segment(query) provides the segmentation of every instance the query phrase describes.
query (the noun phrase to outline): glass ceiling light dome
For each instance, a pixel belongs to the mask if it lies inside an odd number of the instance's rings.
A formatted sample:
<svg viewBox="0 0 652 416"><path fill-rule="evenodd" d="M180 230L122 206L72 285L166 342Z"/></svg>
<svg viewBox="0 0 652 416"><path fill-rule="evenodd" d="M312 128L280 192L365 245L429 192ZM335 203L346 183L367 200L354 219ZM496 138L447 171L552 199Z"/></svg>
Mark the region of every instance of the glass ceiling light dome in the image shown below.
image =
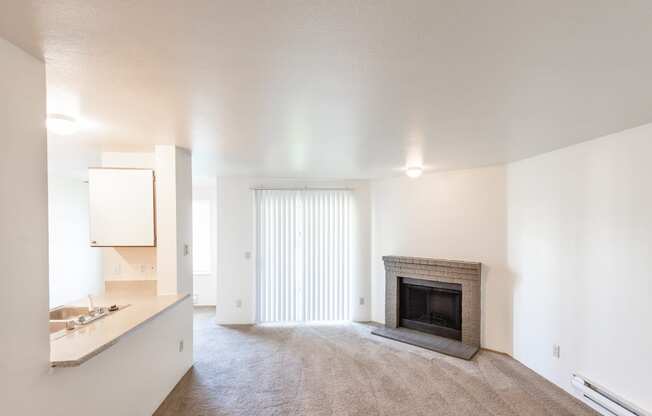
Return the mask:
<svg viewBox="0 0 652 416"><path fill-rule="evenodd" d="M417 178L421 176L423 172L423 168L419 166L412 166L407 168L405 172L408 177L413 178Z"/></svg>

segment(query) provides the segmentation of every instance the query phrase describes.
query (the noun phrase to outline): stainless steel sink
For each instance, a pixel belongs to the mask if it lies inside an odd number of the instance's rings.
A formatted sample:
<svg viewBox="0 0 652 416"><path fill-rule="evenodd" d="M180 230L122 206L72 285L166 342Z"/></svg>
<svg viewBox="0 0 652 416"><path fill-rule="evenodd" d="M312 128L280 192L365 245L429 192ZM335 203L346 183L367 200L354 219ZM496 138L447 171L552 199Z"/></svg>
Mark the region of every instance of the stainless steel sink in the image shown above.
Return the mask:
<svg viewBox="0 0 652 416"><path fill-rule="evenodd" d="M126 305L117 305L117 310L112 310L108 307L102 306L91 309L87 307L69 306L62 306L52 310L49 313L49 325L50 339L54 340L73 332L77 329L95 321L110 315L130 306L129 304Z"/></svg>
<svg viewBox="0 0 652 416"><path fill-rule="evenodd" d="M49 314L49 320L67 320L75 318L89 313L89 307L81 307L63 306L50 311Z"/></svg>
<svg viewBox="0 0 652 416"><path fill-rule="evenodd" d="M56 333L60 331L62 331L66 329L66 322L64 321L51 321L53 320L49 321L49 330L50 334Z"/></svg>

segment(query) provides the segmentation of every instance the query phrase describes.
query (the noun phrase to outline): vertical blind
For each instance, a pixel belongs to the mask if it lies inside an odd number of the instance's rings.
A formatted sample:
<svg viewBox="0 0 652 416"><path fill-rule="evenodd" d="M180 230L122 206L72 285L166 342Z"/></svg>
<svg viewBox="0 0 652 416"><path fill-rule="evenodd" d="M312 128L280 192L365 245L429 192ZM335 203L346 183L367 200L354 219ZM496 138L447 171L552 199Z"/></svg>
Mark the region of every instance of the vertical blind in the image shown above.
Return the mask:
<svg viewBox="0 0 652 416"><path fill-rule="evenodd" d="M287 321L296 321L301 319L300 278L299 228L300 224L300 194L296 191L256 190L256 210L257 222L256 243L257 271L257 321L262 322Z"/></svg>
<svg viewBox="0 0 652 416"><path fill-rule="evenodd" d="M350 320L350 190L256 190L257 291L257 321L262 322Z"/></svg>

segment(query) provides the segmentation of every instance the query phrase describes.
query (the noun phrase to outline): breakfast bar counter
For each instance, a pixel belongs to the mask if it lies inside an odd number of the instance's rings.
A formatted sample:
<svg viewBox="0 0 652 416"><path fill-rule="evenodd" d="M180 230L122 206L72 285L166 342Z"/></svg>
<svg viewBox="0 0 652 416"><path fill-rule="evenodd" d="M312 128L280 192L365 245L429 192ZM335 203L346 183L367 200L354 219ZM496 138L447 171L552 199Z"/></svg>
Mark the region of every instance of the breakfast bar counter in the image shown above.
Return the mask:
<svg viewBox="0 0 652 416"><path fill-rule="evenodd" d="M62 336L50 341L50 366L55 367L73 367L78 366L115 344L123 337L155 317L189 297L189 294L154 295L119 295L105 294L92 298L96 306L108 307L112 305L129 305L127 307L88 324L77 328ZM88 306L87 300L82 300L65 305L68 306Z"/></svg>

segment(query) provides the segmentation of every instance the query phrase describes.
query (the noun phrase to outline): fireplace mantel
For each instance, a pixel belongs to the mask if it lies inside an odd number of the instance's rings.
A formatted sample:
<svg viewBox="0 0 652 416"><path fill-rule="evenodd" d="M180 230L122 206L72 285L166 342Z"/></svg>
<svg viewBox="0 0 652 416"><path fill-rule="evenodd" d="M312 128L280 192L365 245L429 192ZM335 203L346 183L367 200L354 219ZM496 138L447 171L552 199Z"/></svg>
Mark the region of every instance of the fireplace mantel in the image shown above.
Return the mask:
<svg viewBox="0 0 652 416"><path fill-rule="evenodd" d="M462 285L462 342L468 345L480 347L481 321L481 263L475 262L399 256L383 256L386 274L386 283L385 324L387 328L397 328L399 311L398 290L399 278L411 278L450 283L457 283Z"/></svg>

